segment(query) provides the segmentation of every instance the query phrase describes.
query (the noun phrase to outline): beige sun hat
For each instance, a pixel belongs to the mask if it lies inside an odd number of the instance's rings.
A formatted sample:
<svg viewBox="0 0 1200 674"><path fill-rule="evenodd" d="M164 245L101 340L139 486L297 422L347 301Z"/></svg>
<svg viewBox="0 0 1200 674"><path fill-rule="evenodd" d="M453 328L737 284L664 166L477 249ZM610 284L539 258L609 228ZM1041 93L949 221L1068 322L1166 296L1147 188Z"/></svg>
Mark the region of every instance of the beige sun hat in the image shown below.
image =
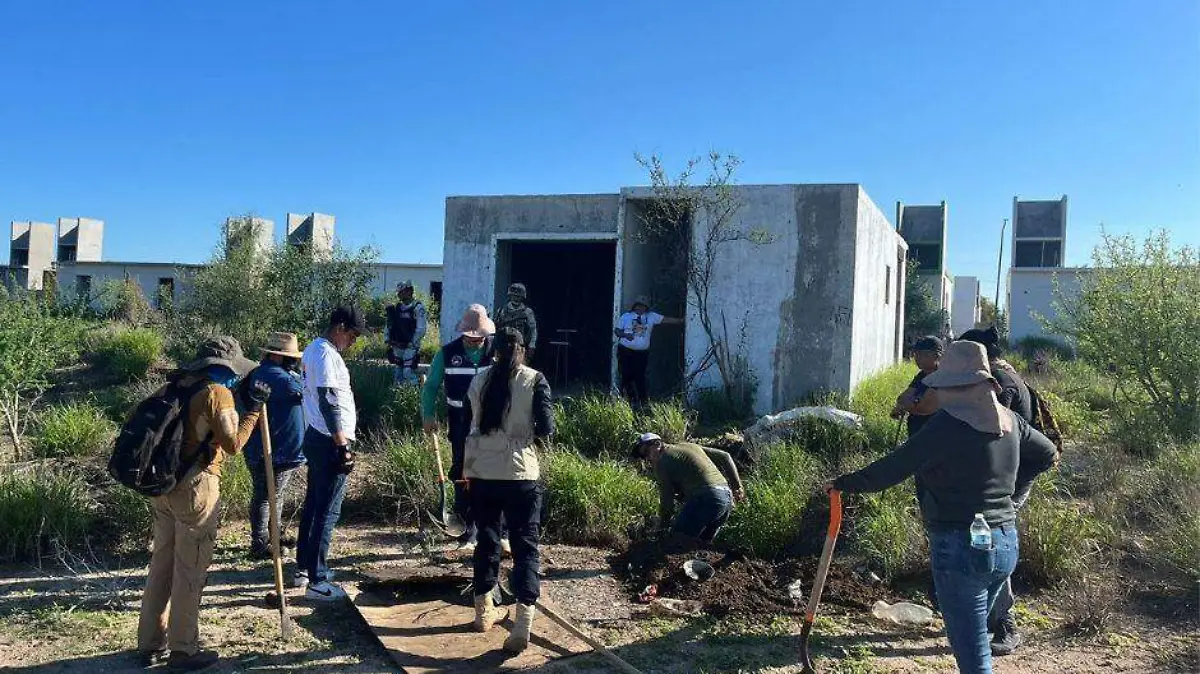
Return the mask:
<svg viewBox="0 0 1200 674"><path fill-rule="evenodd" d="M303 355L300 350L297 336L293 333L281 332L275 332L268 335L266 346L262 349L265 353L300 359Z"/></svg>
<svg viewBox="0 0 1200 674"><path fill-rule="evenodd" d="M496 330L495 324L488 316L487 308L480 304L471 304L466 310L456 327L456 331L467 337L482 338L495 334Z"/></svg>
<svg viewBox="0 0 1200 674"><path fill-rule="evenodd" d="M938 369L924 378L922 383L932 388L948 388L971 385L986 381L995 381L990 371L986 350L983 345L969 341L953 341L941 356Z"/></svg>

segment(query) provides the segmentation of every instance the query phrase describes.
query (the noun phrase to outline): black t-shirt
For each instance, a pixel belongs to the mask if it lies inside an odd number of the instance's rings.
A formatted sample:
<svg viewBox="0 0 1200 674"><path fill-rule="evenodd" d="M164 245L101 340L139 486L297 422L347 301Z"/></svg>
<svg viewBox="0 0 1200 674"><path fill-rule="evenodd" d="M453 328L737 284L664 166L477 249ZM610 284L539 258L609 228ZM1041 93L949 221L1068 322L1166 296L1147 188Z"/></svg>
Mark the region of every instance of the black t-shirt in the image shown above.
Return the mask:
<svg viewBox="0 0 1200 674"><path fill-rule="evenodd" d="M907 431L910 438L918 432L930 418L933 415L921 415L910 412L907 416ZM915 390L917 400L919 400L926 394L929 389L923 382L924 377L928 374L920 370L914 377L909 387Z"/></svg>
<svg viewBox="0 0 1200 674"><path fill-rule="evenodd" d="M1019 375L1001 366L993 366L991 370L993 375L1000 386L1001 390L997 397L999 403L1010 409L1027 422L1031 422L1033 418L1032 401L1027 385Z"/></svg>

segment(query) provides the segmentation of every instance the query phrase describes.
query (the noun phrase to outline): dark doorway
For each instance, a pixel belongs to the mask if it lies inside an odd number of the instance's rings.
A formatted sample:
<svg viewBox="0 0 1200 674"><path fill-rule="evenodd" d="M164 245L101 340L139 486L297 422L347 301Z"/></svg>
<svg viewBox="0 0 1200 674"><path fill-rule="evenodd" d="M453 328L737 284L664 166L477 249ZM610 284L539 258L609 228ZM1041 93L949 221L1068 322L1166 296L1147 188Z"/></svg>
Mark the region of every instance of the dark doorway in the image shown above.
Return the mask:
<svg viewBox="0 0 1200 674"><path fill-rule="evenodd" d="M573 241L567 242L535 241L501 241L497 251L496 308L507 302L507 287L514 282L524 283L528 291L528 303L535 312L538 328L538 344L531 366L545 373L555 387L565 389L580 385L608 389L610 385L614 319L613 314L616 242Z"/></svg>

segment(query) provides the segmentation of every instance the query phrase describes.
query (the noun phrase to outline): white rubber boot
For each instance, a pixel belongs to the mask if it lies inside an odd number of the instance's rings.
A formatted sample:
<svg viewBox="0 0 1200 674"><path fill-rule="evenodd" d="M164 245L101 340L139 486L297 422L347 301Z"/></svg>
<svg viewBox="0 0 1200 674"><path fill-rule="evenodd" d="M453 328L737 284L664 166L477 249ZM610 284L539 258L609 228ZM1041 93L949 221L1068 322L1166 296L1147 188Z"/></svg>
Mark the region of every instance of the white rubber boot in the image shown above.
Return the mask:
<svg viewBox="0 0 1200 674"><path fill-rule="evenodd" d="M507 610L497 606L493 603L492 592L487 594L475 596L475 610L474 629L479 632L485 632L489 630L498 623L504 620L508 614Z"/></svg>
<svg viewBox="0 0 1200 674"><path fill-rule="evenodd" d="M513 628L509 636L505 641L503 645L504 650L515 653L523 652L528 647L532 631L532 626L535 615L535 606L518 603L517 608L517 613Z"/></svg>

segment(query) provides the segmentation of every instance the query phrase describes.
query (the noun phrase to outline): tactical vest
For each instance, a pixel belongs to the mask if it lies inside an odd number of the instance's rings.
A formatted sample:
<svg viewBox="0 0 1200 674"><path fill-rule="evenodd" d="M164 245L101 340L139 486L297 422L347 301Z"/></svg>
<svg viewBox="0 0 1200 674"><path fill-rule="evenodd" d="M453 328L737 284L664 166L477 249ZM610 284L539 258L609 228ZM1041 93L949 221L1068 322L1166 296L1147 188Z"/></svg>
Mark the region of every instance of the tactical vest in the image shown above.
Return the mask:
<svg viewBox="0 0 1200 674"><path fill-rule="evenodd" d="M389 341L401 343L411 343L415 334L418 322L416 312L419 302L414 302L407 306L399 304L388 306L387 311L389 326Z"/></svg>
<svg viewBox="0 0 1200 674"><path fill-rule="evenodd" d="M442 346L442 353L444 372L444 383L447 405L452 408L464 409L468 390L473 379L478 372L492 363L492 343L489 337L483 345L484 353L478 365L473 364L467 355L462 336Z"/></svg>
<svg viewBox="0 0 1200 674"><path fill-rule="evenodd" d="M526 305L515 309L506 304L497 313L495 320L498 329L509 328L515 328L522 336L527 346L530 338L530 317L532 310Z"/></svg>

